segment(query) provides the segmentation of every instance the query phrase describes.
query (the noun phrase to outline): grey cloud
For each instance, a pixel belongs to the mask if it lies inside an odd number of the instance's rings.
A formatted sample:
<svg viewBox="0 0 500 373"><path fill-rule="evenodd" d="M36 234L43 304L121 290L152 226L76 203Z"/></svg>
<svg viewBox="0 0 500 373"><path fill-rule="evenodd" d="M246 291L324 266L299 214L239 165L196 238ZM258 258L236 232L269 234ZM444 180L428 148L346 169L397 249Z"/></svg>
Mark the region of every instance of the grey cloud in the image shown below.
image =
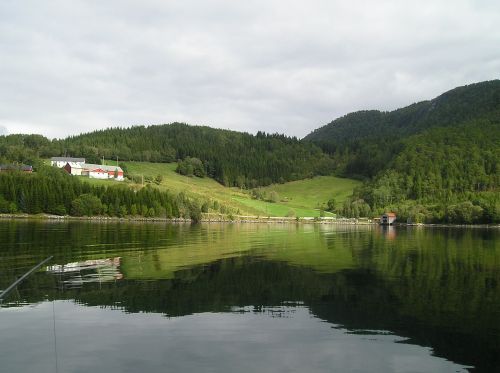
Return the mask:
<svg viewBox="0 0 500 373"><path fill-rule="evenodd" d="M0 4L0 123L10 132L37 132L54 138L114 125L154 124L178 121L253 132L262 130L300 136L348 112L361 109L389 110L432 97L455 86L496 78L500 69L500 53L496 47L500 39L500 6L494 2L471 2L463 0L453 2L453 13L448 0L419 2L371 1L350 2L318 0L312 1L257 1L247 4L226 0L169 2L156 0L91 2L58 0L39 2L33 0L20 2L5 1Z"/></svg>

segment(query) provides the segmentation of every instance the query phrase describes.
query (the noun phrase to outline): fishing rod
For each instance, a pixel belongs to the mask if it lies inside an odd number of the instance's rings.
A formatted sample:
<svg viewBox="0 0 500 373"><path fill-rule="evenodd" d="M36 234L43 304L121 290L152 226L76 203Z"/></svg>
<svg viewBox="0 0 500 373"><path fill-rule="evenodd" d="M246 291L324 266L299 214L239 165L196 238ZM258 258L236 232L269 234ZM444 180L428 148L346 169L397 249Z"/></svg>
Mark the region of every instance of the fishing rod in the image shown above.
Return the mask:
<svg viewBox="0 0 500 373"><path fill-rule="evenodd" d="M0 304L2 303L4 298L8 295L8 293L12 290L24 280L43 265L49 261L54 257L50 256L42 261L32 268L19 278L15 281L8 287L4 290L0 292ZM55 372L59 372L58 358L57 353L57 342L56 329L55 306L54 301L52 301L53 321L54 348L55 362Z"/></svg>
<svg viewBox="0 0 500 373"><path fill-rule="evenodd" d="M15 281L8 287L0 293L0 303L6 296L6 295L18 285L35 271L41 267L44 264L53 258L53 256L50 256L32 268L19 278Z"/></svg>

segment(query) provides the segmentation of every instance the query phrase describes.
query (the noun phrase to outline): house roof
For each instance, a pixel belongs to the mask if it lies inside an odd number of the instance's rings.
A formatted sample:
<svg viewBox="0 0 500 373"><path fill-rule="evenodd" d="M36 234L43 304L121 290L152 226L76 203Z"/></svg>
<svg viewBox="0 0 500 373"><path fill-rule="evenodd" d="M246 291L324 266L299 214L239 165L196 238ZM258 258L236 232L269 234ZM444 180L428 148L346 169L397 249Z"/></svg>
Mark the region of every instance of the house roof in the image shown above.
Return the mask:
<svg viewBox="0 0 500 373"><path fill-rule="evenodd" d="M1 164L0 166L0 170L13 170L28 171L32 171L33 167L28 165L21 165L5 164Z"/></svg>
<svg viewBox="0 0 500 373"><path fill-rule="evenodd" d="M384 213L385 216L392 217L396 217L396 214L392 212L387 212L389 213Z"/></svg>
<svg viewBox="0 0 500 373"><path fill-rule="evenodd" d="M118 166L99 165L95 164L83 164L82 167L84 169L91 170L95 170L99 169L105 171L115 171L118 169L119 172L123 172L123 170Z"/></svg>
<svg viewBox="0 0 500 373"><path fill-rule="evenodd" d="M17 169L17 166L16 165L8 164L0 164L0 170L12 170Z"/></svg>
<svg viewBox="0 0 500 373"><path fill-rule="evenodd" d="M85 162L85 158L81 158L63 157L53 157L52 156L51 161L60 162L76 162L83 163Z"/></svg>
<svg viewBox="0 0 500 373"><path fill-rule="evenodd" d="M78 162L68 162L66 163L70 165L70 167L75 168L83 168L82 165L82 163Z"/></svg>

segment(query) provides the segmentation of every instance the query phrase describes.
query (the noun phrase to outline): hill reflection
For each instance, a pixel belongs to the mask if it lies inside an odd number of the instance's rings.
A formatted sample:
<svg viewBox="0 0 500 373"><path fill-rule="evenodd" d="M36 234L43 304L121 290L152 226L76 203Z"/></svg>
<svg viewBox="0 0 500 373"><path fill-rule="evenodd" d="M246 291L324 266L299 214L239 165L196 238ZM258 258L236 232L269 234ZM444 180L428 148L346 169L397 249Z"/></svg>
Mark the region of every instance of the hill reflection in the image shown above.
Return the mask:
<svg viewBox="0 0 500 373"><path fill-rule="evenodd" d="M400 336L402 342L431 347L436 355L461 364L475 366L478 370L491 371L500 365L498 350L500 343L500 282L498 236L496 231L468 230L399 229L396 233L377 229L341 229L274 227L151 227L113 225L99 228L94 247L86 240L83 245L71 248L65 241L54 244L57 262L98 263L97 258L121 256L119 270L123 275L104 281L84 281L77 287L60 287L60 272L38 273L24 283L6 306L35 304L49 300L71 300L82 306L107 308L128 313L155 313L174 318L207 313L265 313L275 317L285 317L297 307L302 308L334 327L355 334ZM36 259L13 250L7 262L21 264ZM92 226L71 226L67 228L81 238ZM46 249L42 244L35 252L40 256L45 255ZM41 229L19 225L16 230ZM7 275L2 275L1 282L8 283ZM7 242L13 248L17 240Z"/></svg>

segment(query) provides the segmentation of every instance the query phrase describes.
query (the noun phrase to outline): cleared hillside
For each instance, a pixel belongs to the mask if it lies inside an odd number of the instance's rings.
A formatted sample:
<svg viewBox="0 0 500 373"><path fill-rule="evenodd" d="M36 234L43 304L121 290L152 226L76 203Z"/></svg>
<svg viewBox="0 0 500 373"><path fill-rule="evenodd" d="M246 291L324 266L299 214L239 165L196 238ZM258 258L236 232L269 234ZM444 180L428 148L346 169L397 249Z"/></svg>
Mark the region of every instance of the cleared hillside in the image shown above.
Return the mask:
<svg viewBox="0 0 500 373"><path fill-rule="evenodd" d="M214 201L229 208L234 212L238 212L242 215L269 216L287 216L292 210L295 216L303 216L318 217L320 213L320 207L325 206L329 199L334 198L338 203L342 203L348 195L352 193L353 188L359 185L358 181L330 176L324 176L281 184L277 184L261 189L266 192L276 191L280 196L280 201L276 203L253 199L248 191L233 187L229 188L222 185L214 180L207 177L203 178L183 176L175 172L178 163L124 162L130 175L146 179L154 179L161 174L162 181L158 185L153 182L158 188L170 190L175 193L184 193L201 201L209 200ZM130 187L141 188L140 184L129 182ZM106 161L107 164L117 164L112 161ZM98 184L107 183L107 181L97 181ZM108 183L117 183L111 179ZM95 183L90 178L88 182Z"/></svg>
<svg viewBox="0 0 500 373"><path fill-rule="evenodd" d="M321 204L333 198L337 203L341 203L352 193L353 189L362 183L356 180L331 176L320 176L310 179L300 180L282 184L275 184L261 189L269 192L274 191L278 193L281 199L286 199L290 206L313 208L321 207Z"/></svg>

